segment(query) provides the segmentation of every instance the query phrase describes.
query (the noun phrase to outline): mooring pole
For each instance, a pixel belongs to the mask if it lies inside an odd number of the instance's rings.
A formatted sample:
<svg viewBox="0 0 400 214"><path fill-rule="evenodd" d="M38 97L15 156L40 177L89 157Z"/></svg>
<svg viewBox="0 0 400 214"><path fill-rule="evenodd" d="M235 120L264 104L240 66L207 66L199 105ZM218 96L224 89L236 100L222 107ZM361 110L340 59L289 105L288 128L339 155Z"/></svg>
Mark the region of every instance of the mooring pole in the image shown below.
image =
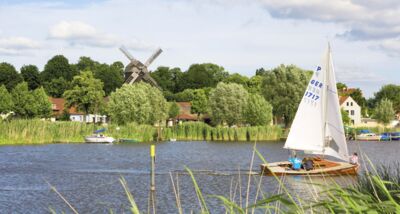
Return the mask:
<svg viewBox="0 0 400 214"><path fill-rule="evenodd" d="M151 167L151 171L150 186L150 195L149 199L150 204L149 209L150 209L153 211L148 213L152 213L154 214L156 213L156 209L155 202L156 204L155 193L155 145L151 145L150 148Z"/></svg>
<svg viewBox="0 0 400 214"><path fill-rule="evenodd" d="M155 191L155 145L151 145L150 149L151 165L151 191Z"/></svg>

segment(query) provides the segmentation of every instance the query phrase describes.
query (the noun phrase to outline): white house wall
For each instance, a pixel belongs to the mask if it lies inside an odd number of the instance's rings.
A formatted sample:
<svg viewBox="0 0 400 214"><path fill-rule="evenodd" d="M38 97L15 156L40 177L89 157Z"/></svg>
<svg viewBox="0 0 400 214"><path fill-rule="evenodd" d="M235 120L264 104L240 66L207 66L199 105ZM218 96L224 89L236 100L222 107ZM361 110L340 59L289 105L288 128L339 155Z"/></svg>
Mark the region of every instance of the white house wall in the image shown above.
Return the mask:
<svg viewBox="0 0 400 214"><path fill-rule="evenodd" d="M341 108L346 111L348 112L350 118L353 125L357 125L361 124L361 107L350 97L349 97L341 104Z"/></svg>

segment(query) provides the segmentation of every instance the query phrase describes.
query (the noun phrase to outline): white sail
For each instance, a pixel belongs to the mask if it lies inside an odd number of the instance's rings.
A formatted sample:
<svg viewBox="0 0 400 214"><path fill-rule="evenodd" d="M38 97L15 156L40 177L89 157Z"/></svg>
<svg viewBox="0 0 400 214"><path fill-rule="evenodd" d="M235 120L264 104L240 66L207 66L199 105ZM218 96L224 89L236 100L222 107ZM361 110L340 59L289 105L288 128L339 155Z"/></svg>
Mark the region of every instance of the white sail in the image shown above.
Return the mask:
<svg viewBox="0 0 400 214"><path fill-rule="evenodd" d="M328 76L327 74L326 95L326 129L325 136L327 140L322 154L332 156L344 160L348 160L348 153L343 124L341 115L336 83L335 75L330 47L328 47L327 58L327 68Z"/></svg>
<svg viewBox="0 0 400 214"><path fill-rule="evenodd" d="M324 124L322 116L323 91L324 83L323 84L324 77L324 73L322 68L318 66L307 86L307 87L297 111L294 119L287 139L284 148L298 150L308 151L323 152L323 124Z"/></svg>
<svg viewBox="0 0 400 214"><path fill-rule="evenodd" d="M322 60L322 67L318 66L309 83L299 106L286 142L284 148L298 150L302 150L314 154L320 154L327 155L342 159L347 160L348 154L340 110L335 77L330 48L329 46L328 49Z"/></svg>

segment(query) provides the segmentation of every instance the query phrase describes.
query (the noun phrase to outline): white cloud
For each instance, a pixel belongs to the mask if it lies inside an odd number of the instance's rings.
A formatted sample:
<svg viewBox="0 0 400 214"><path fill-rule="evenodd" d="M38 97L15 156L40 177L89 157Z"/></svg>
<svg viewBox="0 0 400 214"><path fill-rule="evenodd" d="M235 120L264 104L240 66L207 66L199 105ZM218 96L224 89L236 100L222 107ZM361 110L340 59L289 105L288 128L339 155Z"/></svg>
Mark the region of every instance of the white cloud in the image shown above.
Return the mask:
<svg viewBox="0 0 400 214"><path fill-rule="evenodd" d="M397 39L389 39L385 40L376 48L374 49L379 49L383 51L388 54L388 55L392 57L396 57L400 56L400 38L395 38Z"/></svg>
<svg viewBox="0 0 400 214"><path fill-rule="evenodd" d="M42 48L40 43L29 38L23 37L6 37L4 38L0 38L0 55L13 56L26 55L30 55L29 50Z"/></svg>
<svg viewBox="0 0 400 214"><path fill-rule="evenodd" d="M337 0L333 1L319 0L261 0L262 3L272 16L276 18L289 19L302 19L323 22L331 22L341 24L348 28L348 31L342 33L341 36L354 40L377 40L381 39L392 38L400 34L400 1L390 0L383 1L365 0Z"/></svg>
<svg viewBox="0 0 400 214"><path fill-rule="evenodd" d="M123 44L127 47L132 49L139 50L144 50L153 49L156 47L137 40L129 40L123 39L115 35L103 33L98 31L92 26L83 22L77 21L62 21L57 24L51 27L49 31L49 38L52 39L63 40L67 42L72 46L84 46L103 48L117 47Z"/></svg>
<svg viewBox="0 0 400 214"><path fill-rule="evenodd" d="M40 48L40 46L39 42L33 40L25 37L9 37L7 38L0 38L0 48L8 49L13 50L21 50L32 49L36 49Z"/></svg>

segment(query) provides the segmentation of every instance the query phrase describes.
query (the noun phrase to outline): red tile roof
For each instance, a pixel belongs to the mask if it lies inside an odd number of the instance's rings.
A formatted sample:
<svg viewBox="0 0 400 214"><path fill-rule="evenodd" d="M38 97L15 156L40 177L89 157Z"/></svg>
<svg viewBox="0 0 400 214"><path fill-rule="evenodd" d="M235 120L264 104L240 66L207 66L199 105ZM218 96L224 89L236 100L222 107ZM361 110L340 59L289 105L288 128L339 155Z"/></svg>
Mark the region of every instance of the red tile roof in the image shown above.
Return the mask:
<svg viewBox="0 0 400 214"><path fill-rule="evenodd" d="M341 105L347 100L349 96L339 96L339 104Z"/></svg>

